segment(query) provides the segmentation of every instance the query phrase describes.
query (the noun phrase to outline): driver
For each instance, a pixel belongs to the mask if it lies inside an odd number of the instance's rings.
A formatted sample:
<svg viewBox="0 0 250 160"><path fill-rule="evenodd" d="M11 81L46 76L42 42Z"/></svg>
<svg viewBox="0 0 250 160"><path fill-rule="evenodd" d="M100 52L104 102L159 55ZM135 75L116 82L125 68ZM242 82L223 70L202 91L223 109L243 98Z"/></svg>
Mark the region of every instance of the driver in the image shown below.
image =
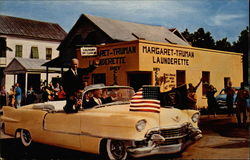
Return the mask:
<svg viewBox="0 0 250 160"><path fill-rule="evenodd" d="M100 105L112 102L114 98L109 96L109 97L104 98L102 97L103 93L103 90L101 89L96 89L92 91L93 96L87 101L89 102L85 103L85 107L83 108L92 108L93 106Z"/></svg>

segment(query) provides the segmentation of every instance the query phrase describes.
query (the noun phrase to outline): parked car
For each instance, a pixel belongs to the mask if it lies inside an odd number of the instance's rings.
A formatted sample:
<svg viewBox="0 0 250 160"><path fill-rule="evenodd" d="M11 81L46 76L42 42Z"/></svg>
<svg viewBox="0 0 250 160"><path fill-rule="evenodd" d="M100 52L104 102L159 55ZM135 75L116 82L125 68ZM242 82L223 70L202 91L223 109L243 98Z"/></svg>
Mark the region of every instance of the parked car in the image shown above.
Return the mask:
<svg viewBox="0 0 250 160"><path fill-rule="evenodd" d="M216 97L215 97L218 104L219 109L227 109L226 98L227 96L225 92L225 88L224 87ZM233 99L234 103L233 108L236 108L236 101L237 93L240 88L241 87L232 87L235 89L235 93L233 98L234 100ZM247 105L250 109L250 99L249 97L247 100ZM245 87L246 88L249 92L249 87ZM250 97L250 95L248 96Z"/></svg>
<svg viewBox="0 0 250 160"><path fill-rule="evenodd" d="M32 141L86 152L97 154L106 159L125 159L129 156L140 157L157 154L167 154L180 152L188 145L202 137L201 132L198 127L198 123L200 115L199 111L190 109L179 109L172 106L161 106L161 99L159 99L158 87L146 87L134 94L132 87L122 86L115 86L93 85L85 88L83 95L84 99L92 96L92 92L97 89L102 89L106 97L113 96L113 102L95 106L86 110L84 104L82 109L75 113L68 114L63 112L63 107L66 101L58 101L33 104L27 105L17 109L7 106L3 107L3 114L2 118L4 125L4 130L5 134L11 135L21 139L24 146L30 146Z"/></svg>

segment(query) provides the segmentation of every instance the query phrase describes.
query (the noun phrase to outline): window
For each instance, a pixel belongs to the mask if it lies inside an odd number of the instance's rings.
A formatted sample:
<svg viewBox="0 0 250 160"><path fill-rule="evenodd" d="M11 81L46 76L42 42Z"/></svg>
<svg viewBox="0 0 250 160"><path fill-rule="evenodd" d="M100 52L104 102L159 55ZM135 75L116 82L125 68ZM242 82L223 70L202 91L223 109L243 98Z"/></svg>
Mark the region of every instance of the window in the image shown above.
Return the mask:
<svg viewBox="0 0 250 160"><path fill-rule="evenodd" d="M93 84L96 84L101 83L106 84L106 74L92 74Z"/></svg>
<svg viewBox="0 0 250 160"><path fill-rule="evenodd" d="M38 47L31 47L31 53L30 58L38 59L39 58Z"/></svg>
<svg viewBox="0 0 250 160"><path fill-rule="evenodd" d="M202 95L205 96L206 94L206 90L207 84L210 84L210 72L204 71L202 73Z"/></svg>
<svg viewBox="0 0 250 160"><path fill-rule="evenodd" d="M6 43L6 39L2 37L0 37L0 57L6 57L6 50L7 48Z"/></svg>
<svg viewBox="0 0 250 160"><path fill-rule="evenodd" d="M46 60L51 60L52 58L52 48L46 48Z"/></svg>
<svg viewBox="0 0 250 160"><path fill-rule="evenodd" d="M176 81L176 85L177 87L181 85L186 83L186 77L185 70L176 70L176 76L177 74Z"/></svg>
<svg viewBox="0 0 250 160"><path fill-rule="evenodd" d="M22 57L22 52L23 46L21 45L16 45L15 50L15 57Z"/></svg>

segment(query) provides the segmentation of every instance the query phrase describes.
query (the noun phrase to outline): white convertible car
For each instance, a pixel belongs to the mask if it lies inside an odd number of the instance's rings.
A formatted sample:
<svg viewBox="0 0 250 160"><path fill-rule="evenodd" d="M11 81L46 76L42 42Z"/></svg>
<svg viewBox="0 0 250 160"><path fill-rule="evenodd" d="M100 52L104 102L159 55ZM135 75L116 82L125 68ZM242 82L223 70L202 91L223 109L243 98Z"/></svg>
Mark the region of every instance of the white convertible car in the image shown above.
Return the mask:
<svg viewBox="0 0 250 160"><path fill-rule="evenodd" d="M84 98L92 96L92 91L96 89L102 89L106 97L112 95L116 96L115 100L110 103L99 105L86 109L84 105L77 113L68 114L64 113L63 108L65 101L58 101L34 104L27 105L17 109L8 106L4 106L2 119L4 124L4 132L9 135L21 138L22 143L26 146L30 145L32 141L86 152L97 154L106 159L117 159L115 160L125 159L129 156L140 157L157 154L167 154L180 152L188 145L202 136L198 127L198 123L200 114L197 110L187 109L179 109L172 106L177 104L168 105L169 101L163 100L169 95L159 93L159 87L146 86L136 94L131 87L121 86L115 86L93 85L86 88L83 94Z"/></svg>

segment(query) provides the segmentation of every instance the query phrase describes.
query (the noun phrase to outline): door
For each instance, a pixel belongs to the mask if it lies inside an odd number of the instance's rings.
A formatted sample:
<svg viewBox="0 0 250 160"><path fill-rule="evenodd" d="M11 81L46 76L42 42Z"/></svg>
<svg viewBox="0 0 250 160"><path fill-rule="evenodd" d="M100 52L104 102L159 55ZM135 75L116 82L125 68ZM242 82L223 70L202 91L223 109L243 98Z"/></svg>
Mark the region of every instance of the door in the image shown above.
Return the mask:
<svg viewBox="0 0 250 160"><path fill-rule="evenodd" d="M129 72L127 73L128 81L128 85L134 88L135 91L137 91L144 85L151 85L152 83L152 72Z"/></svg>
<svg viewBox="0 0 250 160"><path fill-rule="evenodd" d="M22 93L26 93L24 92L25 90L25 74L18 74L17 77L17 83L19 83L19 87L21 88L22 92Z"/></svg>
<svg viewBox="0 0 250 160"><path fill-rule="evenodd" d="M210 72L206 71L203 71L202 74L202 95L205 96L206 94L207 88L207 84L210 84Z"/></svg>
<svg viewBox="0 0 250 160"><path fill-rule="evenodd" d="M51 136L49 142L46 143L50 143L63 146L69 148L76 148L80 147L80 133L81 135L80 128L80 115L76 113L76 114L56 113L47 113L44 119L44 125L43 127L45 131L51 133L49 134L54 136L52 138Z"/></svg>
<svg viewBox="0 0 250 160"><path fill-rule="evenodd" d="M182 85L186 83L186 74L185 70L177 70L176 73L177 77L175 78L177 79L176 82L177 83L176 85L178 88L181 84Z"/></svg>
<svg viewBox="0 0 250 160"><path fill-rule="evenodd" d="M39 74L28 74L28 83L27 81L28 88L27 88L28 90L31 86L34 90L35 91L39 91L40 89L40 85L41 75Z"/></svg>
<svg viewBox="0 0 250 160"><path fill-rule="evenodd" d="M93 85L94 84L102 83L106 85L106 74L92 74Z"/></svg>

